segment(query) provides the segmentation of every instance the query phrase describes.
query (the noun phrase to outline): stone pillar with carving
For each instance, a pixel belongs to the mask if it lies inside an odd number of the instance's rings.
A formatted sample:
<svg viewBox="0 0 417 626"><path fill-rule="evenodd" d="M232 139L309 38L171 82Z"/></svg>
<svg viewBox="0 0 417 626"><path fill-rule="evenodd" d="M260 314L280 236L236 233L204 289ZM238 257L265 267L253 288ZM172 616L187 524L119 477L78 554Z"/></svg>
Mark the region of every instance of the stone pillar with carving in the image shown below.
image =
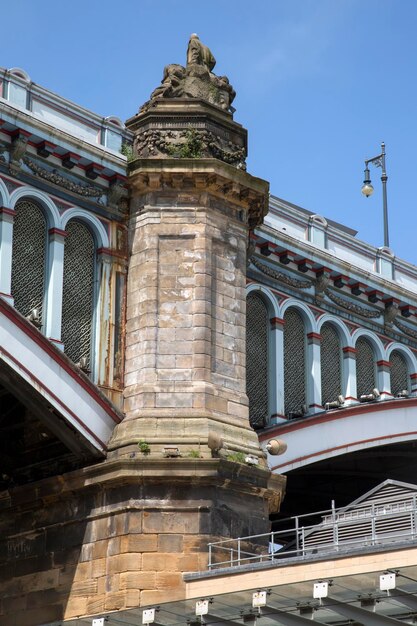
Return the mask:
<svg viewBox="0 0 417 626"><path fill-rule="evenodd" d="M249 230L261 223L268 206L268 183L245 172L246 130L234 121L231 113L201 98L158 98L126 123L135 134L134 150L137 156L130 164L131 209L130 222L130 260L128 280L126 339L125 420L118 426L110 445L115 454L129 454L135 451L139 440L146 441L155 455L164 455L169 447L182 457L197 449L201 456L209 458L213 454L208 445L209 434L213 433L223 441L222 455L238 453L254 455L264 465L256 434L249 425L245 364L245 314L246 252Z"/></svg>
<svg viewBox="0 0 417 626"><path fill-rule="evenodd" d="M209 541L269 532L269 512L278 511L286 479L270 473L256 435L249 425L245 354L246 298L246 254L249 231L261 222L268 206L268 183L245 172L246 132L228 111L233 91L226 79L217 77L202 63L192 63L186 66L167 66L161 88L126 125L134 134L134 156L129 165L130 206L126 336L124 419L116 428L109 443L108 464L124 468L118 479L130 485L128 491L136 510L127 512L128 524L143 530L143 540L127 544L140 553L143 541L152 536L153 544L135 571L129 572L129 585L140 585L144 571L156 570L155 587L150 575L140 594L141 605L183 596L182 571L203 569L207 562ZM203 57L212 63L212 56L205 51Z"/></svg>

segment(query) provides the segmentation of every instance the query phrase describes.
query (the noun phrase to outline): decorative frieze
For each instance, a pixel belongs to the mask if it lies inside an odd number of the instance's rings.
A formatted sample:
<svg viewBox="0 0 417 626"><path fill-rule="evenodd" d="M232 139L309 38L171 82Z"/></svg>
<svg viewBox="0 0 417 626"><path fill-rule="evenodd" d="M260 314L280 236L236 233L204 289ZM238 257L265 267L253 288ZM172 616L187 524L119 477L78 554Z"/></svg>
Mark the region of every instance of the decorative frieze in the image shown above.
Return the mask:
<svg viewBox="0 0 417 626"><path fill-rule="evenodd" d="M395 317L394 321L393 319L393 324L401 331L405 334L413 338L413 339L417 339L417 331L412 329L407 325L403 324L398 318L399 317Z"/></svg>
<svg viewBox="0 0 417 626"><path fill-rule="evenodd" d="M286 274L275 269L261 262L254 256L252 256L251 259L252 264L260 271L266 275L287 285L297 289L308 289L313 285L312 281L306 280L301 280L292 278Z"/></svg>
<svg viewBox="0 0 417 626"><path fill-rule="evenodd" d="M326 288L325 293L329 299L339 306L340 306L351 312L361 316L370 319L374 319L382 316L382 311L377 311L366 308L340 297L333 292Z"/></svg>
<svg viewBox="0 0 417 626"><path fill-rule="evenodd" d="M79 184L72 181L59 174L56 169L49 170L43 167L28 157L24 157L23 161L35 175L63 188L67 189L69 191L85 197L96 198L98 203L104 192L102 189L92 186Z"/></svg>

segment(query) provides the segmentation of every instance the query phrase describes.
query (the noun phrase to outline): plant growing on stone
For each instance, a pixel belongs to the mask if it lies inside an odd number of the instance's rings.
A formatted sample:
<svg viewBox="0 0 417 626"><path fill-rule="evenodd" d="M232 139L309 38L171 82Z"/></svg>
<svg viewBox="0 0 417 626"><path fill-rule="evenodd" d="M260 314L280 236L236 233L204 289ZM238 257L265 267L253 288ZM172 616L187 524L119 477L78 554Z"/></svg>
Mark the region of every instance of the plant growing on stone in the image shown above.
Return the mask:
<svg viewBox="0 0 417 626"><path fill-rule="evenodd" d="M186 455L190 458L200 458L200 452L198 450L192 449L188 452L188 455Z"/></svg>
<svg viewBox="0 0 417 626"><path fill-rule="evenodd" d="M150 447L150 446L147 442L143 440L139 440L138 445L139 448L141 452L145 455L149 454L151 450Z"/></svg>
<svg viewBox="0 0 417 626"><path fill-rule="evenodd" d="M200 158L202 155L202 142L195 129L191 129L186 132L185 138L185 142L172 145L168 146L168 153L172 156L179 158Z"/></svg>
<svg viewBox="0 0 417 626"><path fill-rule="evenodd" d="M123 143L120 149L120 153L125 156L126 156L128 162L132 161L135 157L134 151L132 146L128 144L124 143Z"/></svg>
<svg viewBox="0 0 417 626"><path fill-rule="evenodd" d="M234 453L229 453L227 456L227 460L232 461L243 464L245 463L246 455L242 452L232 452Z"/></svg>

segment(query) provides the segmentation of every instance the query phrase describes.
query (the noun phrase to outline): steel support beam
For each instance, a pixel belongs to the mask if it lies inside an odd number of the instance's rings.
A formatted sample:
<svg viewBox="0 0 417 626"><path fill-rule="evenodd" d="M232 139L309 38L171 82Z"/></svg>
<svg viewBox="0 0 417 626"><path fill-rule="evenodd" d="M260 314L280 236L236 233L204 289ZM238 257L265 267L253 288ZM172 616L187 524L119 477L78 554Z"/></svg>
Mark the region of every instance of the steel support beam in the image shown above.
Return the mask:
<svg viewBox="0 0 417 626"><path fill-rule="evenodd" d="M322 606L346 618L360 623L366 626L404 626L400 620L372 612L360 607L354 606L351 604L341 602L331 597L327 597L320 600Z"/></svg>
<svg viewBox="0 0 417 626"><path fill-rule="evenodd" d="M243 623L241 622L230 620L224 618L218 617L210 613L202 616L202 624L216 624L220 626L243 626Z"/></svg>
<svg viewBox="0 0 417 626"><path fill-rule="evenodd" d="M400 604L412 610L417 612L417 597L403 590L397 588L393 590L389 590L387 593L388 598L399 603Z"/></svg>
<svg viewBox="0 0 417 626"><path fill-rule="evenodd" d="M267 617L272 620L276 621L284 626L311 626L312 622L318 626L326 626L321 622L317 621L310 618L303 617L300 615L288 612L283 611L270 606L266 606L261 609L261 616Z"/></svg>

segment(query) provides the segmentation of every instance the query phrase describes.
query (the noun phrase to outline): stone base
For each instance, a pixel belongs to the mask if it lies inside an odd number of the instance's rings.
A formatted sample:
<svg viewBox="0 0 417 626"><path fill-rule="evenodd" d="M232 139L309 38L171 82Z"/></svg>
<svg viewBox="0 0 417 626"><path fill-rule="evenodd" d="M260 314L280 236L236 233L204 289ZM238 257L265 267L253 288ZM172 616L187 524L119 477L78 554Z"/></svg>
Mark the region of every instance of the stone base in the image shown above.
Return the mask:
<svg viewBox="0 0 417 626"><path fill-rule="evenodd" d="M112 460L71 473L13 489L0 495L0 626L29 626L81 616L100 615L106 612L184 598L183 572L205 570L208 558L207 543L218 539L269 532L268 514L278 510L286 480L267 471L219 459L170 458L156 459L137 455L131 458Z"/></svg>

